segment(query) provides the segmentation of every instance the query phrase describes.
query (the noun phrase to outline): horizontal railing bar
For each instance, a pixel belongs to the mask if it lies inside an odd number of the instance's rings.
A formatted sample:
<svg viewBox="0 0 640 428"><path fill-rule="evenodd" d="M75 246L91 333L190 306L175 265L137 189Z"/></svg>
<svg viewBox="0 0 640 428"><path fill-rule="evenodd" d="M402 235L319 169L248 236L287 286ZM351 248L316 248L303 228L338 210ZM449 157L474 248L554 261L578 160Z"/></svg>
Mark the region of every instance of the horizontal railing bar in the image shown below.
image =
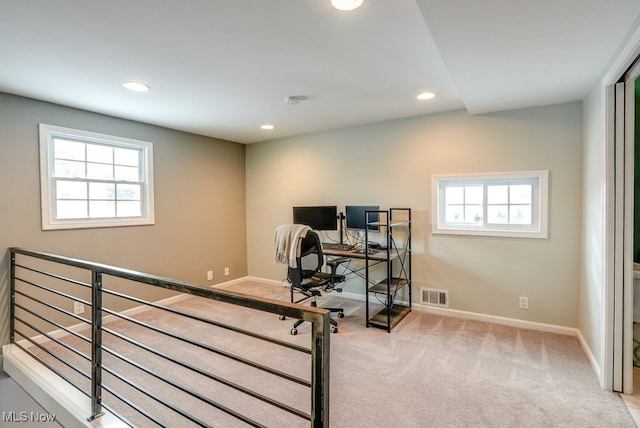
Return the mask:
<svg viewBox="0 0 640 428"><path fill-rule="evenodd" d="M105 410L106 409L125 424L132 428L136 428L136 425L112 407L107 404L103 403L102 406ZM116 394L113 394L113 392L108 388L103 385L103 389L108 391L112 393L112 394L118 398Z"/></svg>
<svg viewBox="0 0 640 428"><path fill-rule="evenodd" d="M90 339L87 338L67 328L62 326L58 323L47 319L41 316L21 305L16 303L16 307L20 308L25 311L46 322L54 325L80 339L88 343L91 343ZM48 338L65 347L70 346L63 342L59 341L55 338L47 333L39 331L40 330L33 328L37 331ZM75 348L72 348L74 351L81 355L85 358L90 361L89 357L79 351L75 351ZM16 315L16 319L24 323L22 324L28 325L17 316Z"/></svg>
<svg viewBox="0 0 640 428"><path fill-rule="evenodd" d="M87 288L91 288L91 284L90 284L70 278L44 271L43 271L23 265L16 263L15 266L40 274L67 282Z"/></svg>
<svg viewBox="0 0 640 428"><path fill-rule="evenodd" d="M60 357L56 355L36 342L32 339L16 329L16 333L31 343L35 346L70 368L85 378L90 379L90 376L89 376L80 370L74 367ZM83 390L76 385L67 377L47 363L41 358L31 351L16 342L15 344L19 346L23 350L28 353L34 358L54 372L66 381L74 386L81 391ZM86 394L85 395L89 396L89 394L82 392Z"/></svg>
<svg viewBox="0 0 640 428"><path fill-rule="evenodd" d="M256 309L267 312L274 313L316 323L321 322L326 311L325 309L308 306L302 307L293 303L260 297L261 298L220 290L214 290L198 287L184 282L117 267L46 253L13 247L9 250L15 253L77 267L101 272L108 275L156 286L167 289L225 302Z"/></svg>
<svg viewBox="0 0 640 428"><path fill-rule="evenodd" d="M86 305L91 306L91 302L89 301L60 291L43 285L20 277L15 277L15 280L23 283L57 295L74 301L80 302ZM22 293L23 295L27 295L26 293Z"/></svg>
<svg viewBox="0 0 640 428"><path fill-rule="evenodd" d="M136 367L150 375L188 394L193 397L198 399L225 412L254 426L261 426L250 419L238 414L234 411L223 406L199 394L195 393L182 385L167 379L161 375L152 371L147 368L129 360L124 356L119 358ZM106 365L102 365L102 369L150 398L180 414L186 418L199 425L205 427L210 426L194 417L184 410L159 398L141 386L125 378L118 372Z"/></svg>
<svg viewBox="0 0 640 428"><path fill-rule="evenodd" d="M87 320L71 312L61 308L57 306L40 300L22 292L18 290L15 290L15 294L21 295L31 300L39 303L43 305L73 318L84 323L89 324Z"/></svg>
<svg viewBox="0 0 640 428"><path fill-rule="evenodd" d="M310 419L309 415L285 404L265 396L225 379L185 362L166 355L155 349L144 344L137 343L133 340L116 332L103 328L104 331L114 335L126 341L140 347L149 352L173 363L200 374L210 379L267 403L302 418ZM142 366L138 367L137 363L133 362L110 348L103 346L102 349L114 356L121 359L143 370ZM311 387L310 381L304 386Z"/></svg>
<svg viewBox="0 0 640 428"><path fill-rule="evenodd" d="M227 358L241 363L271 374L305 386L310 386L309 382L303 379L279 371L265 365L259 364L247 359L216 348L191 339L181 337L174 333L163 330L160 328L113 311L103 308L103 311L131 322L135 324L149 329L155 332L192 345ZM116 332L104 326L102 330L115 335L120 335ZM138 346L142 346L142 344L132 339L130 343ZM124 339L127 336L122 336L123 339L128 341L129 338Z"/></svg>
<svg viewBox="0 0 640 428"><path fill-rule="evenodd" d="M133 402L114 390L114 389L103 383L102 387L104 390L110 393L115 397L120 400L131 408L162 427L166 426L164 423L144 409L137 407ZM103 407L107 409L113 413L122 420L130 426L134 427L136 426L128 422L130 421L125 421L123 416L115 411L107 405L103 403Z"/></svg>
<svg viewBox="0 0 640 428"><path fill-rule="evenodd" d="M188 318L212 325L255 338L282 346L304 353L310 354L311 350L307 348L259 334L243 329L225 324L220 322L184 312L170 307L161 305L128 295L103 288L103 292L111 295L146 305Z"/></svg>

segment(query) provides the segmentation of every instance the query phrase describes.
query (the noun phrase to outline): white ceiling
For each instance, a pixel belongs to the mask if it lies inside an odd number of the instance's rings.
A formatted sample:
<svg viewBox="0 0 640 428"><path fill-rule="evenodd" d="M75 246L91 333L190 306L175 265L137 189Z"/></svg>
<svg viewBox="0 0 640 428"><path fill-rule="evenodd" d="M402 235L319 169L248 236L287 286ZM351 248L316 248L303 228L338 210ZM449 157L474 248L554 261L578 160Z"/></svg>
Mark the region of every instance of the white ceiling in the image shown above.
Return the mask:
<svg viewBox="0 0 640 428"><path fill-rule="evenodd" d="M101 1L71 0L3 0L0 10L0 91L242 143L251 143L312 132L464 108L473 114L580 100L594 84L625 34L638 22L639 0L368 0L360 9L350 12L335 11L328 0L118 0ZM145 94L130 93L120 85L127 80L145 81L153 88ZM416 94L428 90L438 94L432 101L416 101ZM309 99L293 106L283 102L286 96L305 96ZM268 132L259 128L264 123L273 123L277 128Z"/></svg>

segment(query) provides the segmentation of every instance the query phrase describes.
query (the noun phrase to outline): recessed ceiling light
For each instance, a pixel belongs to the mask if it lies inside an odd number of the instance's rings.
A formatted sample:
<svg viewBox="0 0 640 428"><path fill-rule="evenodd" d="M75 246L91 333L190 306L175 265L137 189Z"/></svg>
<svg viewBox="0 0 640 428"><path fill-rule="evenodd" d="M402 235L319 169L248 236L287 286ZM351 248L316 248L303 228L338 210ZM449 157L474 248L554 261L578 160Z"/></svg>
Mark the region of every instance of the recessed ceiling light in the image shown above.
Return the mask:
<svg viewBox="0 0 640 428"><path fill-rule="evenodd" d="M331 3L333 6L335 8L342 11L350 11L356 9L362 5L363 1L364 0L331 0Z"/></svg>
<svg viewBox="0 0 640 428"><path fill-rule="evenodd" d="M132 91L139 92L145 92L150 90L149 86L143 83L130 81L131 82L127 82L123 83L123 87Z"/></svg>
<svg viewBox="0 0 640 428"><path fill-rule="evenodd" d="M427 100L431 99L435 97L435 94L430 92L426 92L419 94L417 97L418 100Z"/></svg>
<svg viewBox="0 0 640 428"><path fill-rule="evenodd" d="M265 125L261 125L261 129L266 130L272 130L276 127L274 125L268 124L263 124Z"/></svg>

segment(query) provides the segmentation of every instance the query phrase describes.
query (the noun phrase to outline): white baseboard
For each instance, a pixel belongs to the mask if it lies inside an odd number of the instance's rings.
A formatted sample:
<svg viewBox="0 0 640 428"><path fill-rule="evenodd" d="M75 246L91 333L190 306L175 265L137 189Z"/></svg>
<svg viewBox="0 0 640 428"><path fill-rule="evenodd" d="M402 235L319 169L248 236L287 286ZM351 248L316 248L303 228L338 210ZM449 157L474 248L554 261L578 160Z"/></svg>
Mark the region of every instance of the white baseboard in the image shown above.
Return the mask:
<svg viewBox="0 0 640 428"><path fill-rule="evenodd" d="M577 329L568 327L516 319L491 315L457 310L446 308L442 308L413 303L412 308L421 311L440 315L486 322L491 323L521 328L555 333L572 336L577 336Z"/></svg>
<svg viewBox="0 0 640 428"><path fill-rule="evenodd" d="M412 309L424 312L446 316L479 321L521 328L555 333L572 336L578 336L578 330L575 328L535 322L510 318L484 314L437 307L413 303ZM342 297L360 301L365 301L364 294L349 292L334 292L330 295L337 297ZM278 281L254 277L245 277L240 279L236 282L242 282L246 280L251 280L274 285L282 285L282 281ZM408 302L398 302L406 305ZM593 357L589 351L588 356ZM218 284L222 286L228 283Z"/></svg>
<svg viewBox="0 0 640 428"><path fill-rule="evenodd" d="M592 367L598 379L601 379L601 369L599 365L597 360L593 354L585 339L580 331L581 330L577 330L577 336L580 343L591 364Z"/></svg>
<svg viewBox="0 0 640 428"><path fill-rule="evenodd" d="M2 362L4 371L51 415L55 415L55 420L62 426L69 428L82 427L104 428L127 427L129 426L107 410L103 409L103 415L90 422L86 419L91 415L91 399L60 377L51 371L17 346L12 344L2 346L3 356Z"/></svg>

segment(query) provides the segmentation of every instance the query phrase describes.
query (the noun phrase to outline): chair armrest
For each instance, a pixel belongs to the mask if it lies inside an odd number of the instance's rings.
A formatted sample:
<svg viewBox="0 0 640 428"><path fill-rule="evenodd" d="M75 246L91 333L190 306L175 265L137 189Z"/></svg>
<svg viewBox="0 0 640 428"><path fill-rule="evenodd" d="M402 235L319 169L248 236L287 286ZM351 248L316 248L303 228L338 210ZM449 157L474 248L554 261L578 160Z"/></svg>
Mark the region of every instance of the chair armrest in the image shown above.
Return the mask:
<svg viewBox="0 0 640 428"><path fill-rule="evenodd" d="M329 260L328 260L326 264L334 269L333 268L335 265L337 267L339 264L346 263L351 261L351 259L347 257L341 257Z"/></svg>
<svg viewBox="0 0 640 428"><path fill-rule="evenodd" d="M331 288L335 287L335 285L342 282L346 279L345 275L340 275L336 274L338 266L344 263L348 263L352 260L347 257L340 257L338 258L329 260L326 264L330 267L331 271L328 287ZM341 289L337 291L342 291Z"/></svg>

